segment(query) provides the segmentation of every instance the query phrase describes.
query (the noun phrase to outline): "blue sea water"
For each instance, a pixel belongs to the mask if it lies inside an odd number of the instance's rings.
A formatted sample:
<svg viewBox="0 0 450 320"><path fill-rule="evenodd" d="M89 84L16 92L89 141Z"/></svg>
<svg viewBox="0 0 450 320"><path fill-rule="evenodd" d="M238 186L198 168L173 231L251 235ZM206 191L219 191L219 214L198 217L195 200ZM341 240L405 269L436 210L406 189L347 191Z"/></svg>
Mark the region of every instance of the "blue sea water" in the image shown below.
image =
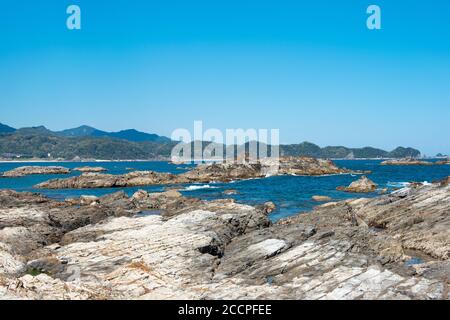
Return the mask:
<svg viewBox="0 0 450 320"><path fill-rule="evenodd" d="M254 205L261 204L267 201L273 201L278 208L271 215L271 220L276 220L310 210L319 203L312 201L311 197L315 195L328 196L335 200L340 200L358 197L371 197L378 196L377 192L366 194L353 194L337 191L336 186L347 186L359 176L349 175L335 175L315 177L295 176L278 176L261 179L255 179L223 183L181 185L182 192L185 196L206 199L233 198L239 202ZM442 179L450 175L450 165L420 166L380 166L380 160L337 160L333 161L339 166L355 170L369 170L373 172L368 177L378 184L380 189L385 188L391 190L402 187L408 182L430 182ZM10 163L0 163L0 172L7 171L20 166L31 165L40 165L44 166L58 165L70 168L82 166L103 166L112 174L121 174L135 170L151 170L161 172L181 173L191 169L194 165L177 165L166 162L147 161L149 162L88 162ZM41 182L55 178L62 178L81 174L78 172L73 172L67 175L35 175L16 178L0 178L0 189L12 189L18 191L25 191L40 192L50 197L60 200L87 195L93 195L100 196L120 190L116 188L112 189L72 189L56 190L34 189L33 186ZM129 196L139 189L143 189L150 192L163 192L166 186L155 186L122 188ZM235 189L238 194L228 195L223 195L224 190Z"/></svg>

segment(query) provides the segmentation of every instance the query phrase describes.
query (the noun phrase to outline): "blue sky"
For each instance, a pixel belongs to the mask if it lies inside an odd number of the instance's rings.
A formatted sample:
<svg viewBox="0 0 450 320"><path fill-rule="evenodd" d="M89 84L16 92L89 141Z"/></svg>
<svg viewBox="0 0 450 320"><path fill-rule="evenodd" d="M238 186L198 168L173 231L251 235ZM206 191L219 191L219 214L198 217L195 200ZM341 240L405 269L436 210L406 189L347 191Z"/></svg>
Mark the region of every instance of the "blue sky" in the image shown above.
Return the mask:
<svg viewBox="0 0 450 320"><path fill-rule="evenodd" d="M177 128L193 129L193 120L202 120L206 128L279 128L281 143L295 143L307 140L321 145L372 146L391 149L399 145L416 147L430 155L439 152L450 153L450 2L445 0L417 1L346 0L340 1L274 1L217 0L101 1L97 0L75 1L49 0L33 1L15 0L2 3L0 13L0 122L17 127L40 125L56 130L87 124L105 130L132 128L167 135ZM71 4L80 5L82 12L82 30L69 31L66 27L66 7ZM366 8L371 4L380 5L382 12L382 30L371 31L366 28Z"/></svg>

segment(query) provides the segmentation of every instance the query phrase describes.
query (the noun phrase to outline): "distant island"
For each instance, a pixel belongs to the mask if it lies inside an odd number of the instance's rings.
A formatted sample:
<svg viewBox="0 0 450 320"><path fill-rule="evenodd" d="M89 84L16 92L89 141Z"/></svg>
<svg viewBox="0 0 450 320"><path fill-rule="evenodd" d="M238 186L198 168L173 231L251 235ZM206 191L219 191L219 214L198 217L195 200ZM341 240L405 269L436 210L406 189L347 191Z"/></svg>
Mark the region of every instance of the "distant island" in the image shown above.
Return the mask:
<svg viewBox="0 0 450 320"><path fill-rule="evenodd" d="M17 129L0 123L0 157L4 159L53 159L76 160L91 159L114 160L131 160L135 159L146 160L162 160L169 159L172 148L179 142L173 141L167 137L138 131L134 129L123 130L118 132L109 132L86 126L60 131L52 131L42 126ZM373 147L351 148L340 146L329 146L322 148L315 144L308 142L296 144L280 145L280 156L307 156L317 158L347 159L382 158L420 158L421 152L416 149L408 147L399 147L391 151L387 151Z"/></svg>

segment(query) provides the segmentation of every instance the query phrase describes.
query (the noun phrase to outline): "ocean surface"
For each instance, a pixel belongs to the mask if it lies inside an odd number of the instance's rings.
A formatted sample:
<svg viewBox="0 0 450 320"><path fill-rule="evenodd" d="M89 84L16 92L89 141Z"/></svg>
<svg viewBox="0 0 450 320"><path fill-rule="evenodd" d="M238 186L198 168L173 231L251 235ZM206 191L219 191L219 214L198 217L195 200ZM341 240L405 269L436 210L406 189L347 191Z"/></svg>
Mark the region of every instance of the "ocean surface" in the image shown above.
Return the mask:
<svg viewBox="0 0 450 320"><path fill-rule="evenodd" d="M222 198L233 198L238 202L254 205L261 204L267 201L273 201L278 208L269 216L274 220L308 211L318 204L310 198L315 195L329 196L334 200L340 200L359 197L371 197L378 196L377 192L366 194L354 194L337 191L336 186L346 186L360 177L355 175L346 174L315 177L293 176L280 176L223 183L179 185L181 192L186 196L210 200ZM338 166L356 170L369 170L373 173L367 176L377 184L380 189L387 188L391 191L406 186L408 182L431 182L442 179L450 175L450 165L420 166L380 166L380 160L334 160ZM34 185L47 180L57 178L63 178L80 174L78 171L67 175L35 175L16 178L0 178L0 189L12 189L18 191L40 192L52 198L60 200L87 195L101 196L110 193L123 190L130 196L140 188L153 193L163 191L170 185L124 188L47 190L43 189L33 189ZM121 174L136 170L151 170L161 172L181 173L191 169L195 165L177 165L166 162L148 161L150 162L90 162L6 163L0 163L0 172L8 171L17 167L30 165L49 166L57 165L72 168L83 166L101 166L107 169L109 174ZM226 190L236 190L238 194L228 195L222 194Z"/></svg>

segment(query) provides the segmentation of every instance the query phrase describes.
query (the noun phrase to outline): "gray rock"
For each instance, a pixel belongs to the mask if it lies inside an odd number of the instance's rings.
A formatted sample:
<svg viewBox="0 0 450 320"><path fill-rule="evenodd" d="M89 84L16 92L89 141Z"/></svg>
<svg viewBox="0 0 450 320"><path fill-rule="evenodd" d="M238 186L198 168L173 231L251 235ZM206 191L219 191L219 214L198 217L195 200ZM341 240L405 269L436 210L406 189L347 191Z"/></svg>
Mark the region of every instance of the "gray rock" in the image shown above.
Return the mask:
<svg viewBox="0 0 450 320"><path fill-rule="evenodd" d="M361 178L356 181L352 182L348 187L337 187L337 190L345 191L346 192L361 193L365 193L374 192L377 188L377 184L376 184L365 176L362 176Z"/></svg>
<svg viewBox="0 0 450 320"><path fill-rule="evenodd" d="M2 177L20 177L28 175L36 175L41 174L45 175L52 174L66 174L70 173L70 170L66 168L58 166L23 166L3 173Z"/></svg>
<svg viewBox="0 0 450 320"><path fill-rule="evenodd" d="M318 206L312 212L282 220L272 225L263 210L229 200L204 201L185 198L177 194L139 192L134 199L128 199L122 192L100 198L96 207L56 202L33 194L18 194L0 191L0 201L8 206L0 207L0 295L4 298L53 299L448 299L447 280L449 272L450 232L449 226L450 190L448 186L434 184L430 186L418 186L402 198L392 194L370 199L354 199ZM133 214L146 207L159 207L165 213L160 215L138 216ZM404 262L419 254L425 262L411 266ZM46 272L37 275L23 274L25 268L32 268Z"/></svg>

